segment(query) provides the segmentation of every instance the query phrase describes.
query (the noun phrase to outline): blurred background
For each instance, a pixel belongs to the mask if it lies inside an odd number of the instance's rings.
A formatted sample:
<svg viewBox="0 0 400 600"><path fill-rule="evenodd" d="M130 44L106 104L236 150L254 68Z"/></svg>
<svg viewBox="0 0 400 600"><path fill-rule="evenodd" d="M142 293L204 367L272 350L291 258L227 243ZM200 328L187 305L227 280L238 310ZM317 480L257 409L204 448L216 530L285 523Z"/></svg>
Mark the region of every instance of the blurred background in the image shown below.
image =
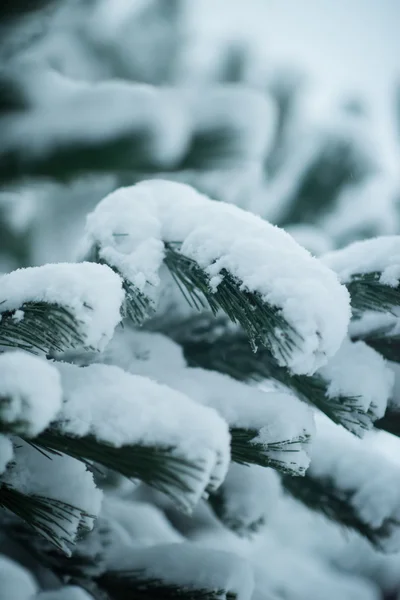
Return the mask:
<svg viewBox="0 0 400 600"><path fill-rule="evenodd" d="M90 85L97 102L104 90L92 85L116 79L172 89L175 95L201 88L194 103L190 98L190 121L186 126L195 145L174 162L142 169L108 169L107 164L93 175L90 164L67 175L44 172L45 176L6 181L0 201L2 228L0 239L1 270L5 271L18 266L72 258L87 212L111 189L147 176L165 176L190 182L217 199L237 203L286 228L302 243L317 254L359 238L398 232L400 101L400 43L397 32L400 21L400 4L394 0L353 0L348 3L335 3L328 0L196 0L87 0L73 0L43 12L43 27L37 27L38 16L21 18L16 43L3 42L3 54L22 76L24 91L35 108L46 107L62 83ZM261 110L245 98L230 102L217 86L239 85L263 95L265 104ZM150 125L152 138L172 135L155 122ZM118 103L109 102L108 109L118 111Z"/></svg>

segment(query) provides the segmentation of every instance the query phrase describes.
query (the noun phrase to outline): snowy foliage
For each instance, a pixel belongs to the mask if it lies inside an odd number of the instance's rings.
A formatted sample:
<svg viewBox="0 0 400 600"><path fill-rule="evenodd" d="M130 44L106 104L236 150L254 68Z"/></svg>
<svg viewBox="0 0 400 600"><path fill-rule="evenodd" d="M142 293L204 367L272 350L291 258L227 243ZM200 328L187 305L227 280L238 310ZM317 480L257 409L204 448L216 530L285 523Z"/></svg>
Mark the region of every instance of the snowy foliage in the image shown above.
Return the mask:
<svg viewBox="0 0 400 600"><path fill-rule="evenodd" d="M1 6L0 67L0 545L0 600L262 600L377 600L400 589L400 500L398 442L400 435L400 244L398 150L373 139L373 127L357 100L327 108L309 99L298 75L277 71L244 34L229 31L235 2L219 16L217 0L209 11L214 27L203 32L197 5L187 0L82 1L22 0Z"/></svg>

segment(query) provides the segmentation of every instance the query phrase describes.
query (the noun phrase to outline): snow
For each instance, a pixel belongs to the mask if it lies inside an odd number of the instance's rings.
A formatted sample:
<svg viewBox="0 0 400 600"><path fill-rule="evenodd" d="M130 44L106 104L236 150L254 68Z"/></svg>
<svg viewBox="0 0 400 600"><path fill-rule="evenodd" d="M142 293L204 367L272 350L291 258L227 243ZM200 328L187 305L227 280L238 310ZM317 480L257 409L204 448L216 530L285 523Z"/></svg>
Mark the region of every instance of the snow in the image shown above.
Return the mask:
<svg viewBox="0 0 400 600"><path fill-rule="evenodd" d="M300 224L295 225L288 226L284 228L295 240L298 243L309 251L314 256L318 257L332 250L332 239L326 235L323 230L312 225Z"/></svg>
<svg viewBox="0 0 400 600"><path fill-rule="evenodd" d="M349 283L354 275L375 272L381 273L380 278L380 283L393 287L397 287L400 279L400 236L381 236L376 238L355 242L340 250L334 251L323 256L321 259L323 263L335 271L343 283Z"/></svg>
<svg viewBox="0 0 400 600"><path fill-rule="evenodd" d="M92 434L99 440L117 447L136 444L171 449L172 454L192 462L202 469L191 482L193 488L185 499L190 507L196 503L210 484L217 487L225 477L230 458L230 438L227 425L213 409L198 405L179 392L144 377L132 375L115 366L93 364L87 367L59 364L65 401L58 423L60 430L71 435L81 436Z"/></svg>
<svg viewBox="0 0 400 600"><path fill-rule="evenodd" d="M184 537L175 530L162 512L153 505L148 503L110 496L104 498L102 505L101 515L101 519L108 521L110 526L119 533L126 543L129 543L134 548L151 546L164 543L179 543L184 541Z"/></svg>
<svg viewBox="0 0 400 600"><path fill-rule="evenodd" d="M289 234L256 216L234 206L210 200L185 184L158 180L141 182L135 186L120 189L106 197L88 217L84 249L88 253L92 247L99 247L99 256L144 290L147 280L157 286L163 255L163 242L182 242L181 253L194 261L208 274L211 291L215 292L221 280L221 271L226 270L240 282L243 290L260 294L264 301L279 309L283 317L295 330L300 337L296 338L297 346L285 360L278 347L273 346L272 350L280 364L287 366L295 373L311 374L336 352L346 332L350 316L349 297L344 287L340 286L335 275L294 241Z"/></svg>
<svg viewBox="0 0 400 600"><path fill-rule="evenodd" d="M243 558L230 553L203 548L193 543L188 542L179 544L162 544L152 547L133 550L120 557L119 564L110 567L111 572L126 569L138 571L141 578L158 579L167 585L173 584L193 590L200 589L213 591L218 590L223 590L232 595L236 594L237 600L250 600L253 592L254 582L252 568Z"/></svg>
<svg viewBox="0 0 400 600"><path fill-rule="evenodd" d="M4 472L7 467L8 463L13 459L14 454L13 449L13 445L11 439L0 433L0 476Z"/></svg>
<svg viewBox="0 0 400 600"><path fill-rule="evenodd" d="M303 473L309 464L308 448L314 432L313 412L309 407L291 394L282 392L264 391L259 388L242 383L222 373L203 369L186 367L181 347L170 339L160 334L141 331L118 330L101 358L105 363L116 365L134 374L149 376L160 383L165 384L201 404L215 409L231 428L255 429L257 433L252 443L264 445L266 456L279 460L296 473ZM277 443L283 444L280 450L267 447Z"/></svg>
<svg viewBox="0 0 400 600"><path fill-rule="evenodd" d="M32 600L37 590L37 584L29 571L9 558L3 555L0 555L0 600Z"/></svg>
<svg viewBox="0 0 400 600"><path fill-rule="evenodd" d="M0 354L0 418L3 428L9 428L14 433L22 433L26 436L33 437L37 435L46 428L55 417L61 407L62 393L59 373L55 367L44 360L21 351L14 351Z"/></svg>
<svg viewBox="0 0 400 600"><path fill-rule="evenodd" d="M64 307L72 314L79 324L80 332L84 337L85 345L102 349L112 336L116 326L121 320L120 311L123 300L122 280L107 266L89 263L74 264L64 263L60 263L20 269L0 277L0 311L12 311L20 309L27 302L43 302Z"/></svg>
<svg viewBox="0 0 400 600"><path fill-rule="evenodd" d="M365 412L372 411L375 420L380 418L384 415L394 384L394 378L393 373L381 355L361 341L355 342L346 339L337 353L327 364L319 370L319 374L328 382L327 394L331 398L343 396L357 399L357 408Z"/></svg>
<svg viewBox="0 0 400 600"><path fill-rule="evenodd" d="M311 409L294 396L283 392L266 392L235 380L227 375L198 368L188 368L184 371L171 373L169 378L164 381L200 403L213 408L227 421L231 429L238 428L253 429L258 432L252 443L264 446L266 455L273 459L279 460L295 473L304 473L310 463L308 454L309 446L314 430L313 414ZM281 450L268 449L268 445L282 443Z"/></svg>
<svg viewBox="0 0 400 600"><path fill-rule="evenodd" d="M222 496L222 520L225 525L232 528L240 535L250 536L254 527L255 532L267 523L276 502L280 499L280 487L278 475L271 469L261 467L257 465L245 466L232 463L227 476L219 492Z"/></svg>
<svg viewBox="0 0 400 600"><path fill-rule="evenodd" d="M399 466L386 459L375 451L370 449L360 440L329 422L320 422L318 428L319 432L312 448L312 458L308 473L313 477L319 479L326 479L331 482L338 491L339 495L344 496L357 513L361 521L365 523L369 528L379 532L379 543L382 550L388 553L398 552L400 548L400 531L398 524L400 517L400 486L396 484L400 476Z"/></svg>
<svg viewBox="0 0 400 600"><path fill-rule="evenodd" d="M70 555L69 544L73 544L83 528L89 530L93 528L94 518L100 512L102 493L95 485L92 474L83 463L68 456L59 454L44 455L21 440L18 440L18 446L14 450L15 460L2 476L2 482L16 489L26 495L36 495L62 502L70 505L87 514L80 514L70 515L62 520L62 531L56 520L52 521L44 516L36 515L36 520L51 528L56 536L60 538L62 548L66 554Z"/></svg>

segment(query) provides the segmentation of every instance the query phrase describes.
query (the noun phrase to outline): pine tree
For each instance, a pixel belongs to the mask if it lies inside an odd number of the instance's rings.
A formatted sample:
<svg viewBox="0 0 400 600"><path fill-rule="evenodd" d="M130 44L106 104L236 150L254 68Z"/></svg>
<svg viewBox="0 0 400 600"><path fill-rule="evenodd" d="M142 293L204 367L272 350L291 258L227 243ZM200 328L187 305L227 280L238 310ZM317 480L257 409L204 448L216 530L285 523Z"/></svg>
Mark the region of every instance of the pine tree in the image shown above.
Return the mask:
<svg viewBox="0 0 400 600"><path fill-rule="evenodd" d="M248 49L234 44L221 49L213 83L195 91L182 85L186 3L166 0L132 4L130 19L110 14L108 2L70 3L20 1L0 8L3 28L1 86L0 196L3 273L0 277L0 600L179 600L378 599L378 586L386 590L398 586L396 555L400 550L400 468L373 448L382 430L400 438L400 406L395 392L399 361L400 237L368 209L362 219L339 226L350 204L357 206L379 189L388 212L395 210L397 188L388 184L362 137L364 118L345 107L334 127L314 123L300 139L292 111L297 89L288 79L250 86ZM63 237L79 237L74 256L59 261ZM55 234L46 265L40 259L53 226ZM312 535L329 540L317 556ZM374 569L387 570L389 585L373 573ZM116 32L131 33L119 44ZM18 227L20 213L29 214Z"/></svg>

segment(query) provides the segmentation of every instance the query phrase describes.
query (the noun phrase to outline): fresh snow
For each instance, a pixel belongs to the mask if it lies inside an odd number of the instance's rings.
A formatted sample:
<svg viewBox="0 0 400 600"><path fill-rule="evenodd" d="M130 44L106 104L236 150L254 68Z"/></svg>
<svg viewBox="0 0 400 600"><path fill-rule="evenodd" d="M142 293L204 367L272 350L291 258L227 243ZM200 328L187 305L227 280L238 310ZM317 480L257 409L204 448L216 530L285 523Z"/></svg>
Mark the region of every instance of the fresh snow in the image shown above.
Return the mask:
<svg viewBox="0 0 400 600"><path fill-rule="evenodd" d="M394 384L394 375L384 358L362 341L354 342L346 339L339 350L331 360L317 372L328 382L327 395L332 398L343 396L357 399L357 408L365 413L369 411L373 414L375 420L380 418L384 415Z"/></svg>
<svg viewBox="0 0 400 600"><path fill-rule="evenodd" d="M145 293L159 283L159 273L164 255L164 242L181 242L181 253L194 261L208 274L211 291L216 291L221 281L221 271L225 269L240 282L242 289L260 294L264 301L280 309L282 315L300 336L290 356L285 361L277 348L272 348L278 361L297 373L311 374L336 352L346 333L350 316L349 297L346 289L340 285L335 274L296 243L290 235L258 217L235 206L211 200L187 185L163 180L143 181L135 186L120 189L107 196L88 217L82 253L89 255L92 248L98 249L99 256Z"/></svg>
<svg viewBox="0 0 400 600"><path fill-rule="evenodd" d="M6 556L0 554L0 600L33 600L37 591L38 586L30 572L26 569Z"/></svg>
<svg viewBox="0 0 400 600"><path fill-rule="evenodd" d="M286 392L268 391L237 381L227 375L215 371L186 367L181 347L170 339L160 334L141 331L118 330L102 357L107 364L114 364L134 374L148 376L179 391L199 403L216 410L231 428L253 429L258 432L252 442L264 445L266 455L279 460L295 472L303 473L309 465L308 449L314 432L313 412L309 407L294 396ZM268 444L282 443L282 448L278 450L268 449Z"/></svg>
<svg viewBox="0 0 400 600"><path fill-rule="evenodd" d="M59 364L64 395L64 405L59 417L58 427L62 432L75 436L94 435L98 440L117 447L136 444L170 449L173 454L201 466L202 474L193 484L193 489L187 499L190 507L198 501L212 480L213 486L218 487L225 477L230 458L230 438L227 424L218 415L213 409L196 404L183 394L164 385L159 384L145 377L130 374L115 366L95 364L86 367L64 364Z"/></svg>
<svg viewBox="0 0 400 600"><path fill-rule="evenodd" d="M342 283L349 283L354 275L376 272L380 273L380 282L391 287L397 287L400 279L400 236L382 236L374 238L356 242L340 250L337 250L324 255L321 259L326 265L337 273Z"/></svg>
<svg viewBox="0 0 400 600"><path fill-rule="evenodd" d="M400 548L400 531L398 525L400 517L400 486L396 484L400 477L400 471L399 466L364 445L362 441L329 422L320 422L318 426L319 433L312 447L312 458L308 473L313 477L332 482L340 495L345 497L358 514L360 519L374 530L383 529L379 539L382 550L389 553L398 552Z"/></svg>
<svg viewBox="0 0 400 600"><path fill-rule="evenodd" d="M0 312L19 310L24 303L35 302L43 302L60 306L70 311L79 324L81 334L84 336L85 345L102 349L112 336L115 328L121 319L120 310L124 298L121 279L108 266L89 263L74 264L60 263L16 270L0 277Z"/></svg>
<svg viewBox="0 0 400 600"><path fill-rule="evenodd" d="M14 351L0 354L0 420L5 427L9 426L12 433L21 433L29 437L34 437L44 430L55 417L61 407L62 393L59 373L53 365L45 360L20 351Z"/></svg>
<svg viewBox="0 0 400 600"><path fill-rule="evenodd" d="M213 550L202 548L194 543L187 542L179 544L162 544L152 547L133 550L119 556L118 564L110 566L110 571L118 571L124 568L139 572L141 577L160 580L165 584L177 585L192 590L201 589L215 592L215 590L224 590L239 600L251 600L254 584L253 572L249 563L244 559L228 552Z"/></svg>

